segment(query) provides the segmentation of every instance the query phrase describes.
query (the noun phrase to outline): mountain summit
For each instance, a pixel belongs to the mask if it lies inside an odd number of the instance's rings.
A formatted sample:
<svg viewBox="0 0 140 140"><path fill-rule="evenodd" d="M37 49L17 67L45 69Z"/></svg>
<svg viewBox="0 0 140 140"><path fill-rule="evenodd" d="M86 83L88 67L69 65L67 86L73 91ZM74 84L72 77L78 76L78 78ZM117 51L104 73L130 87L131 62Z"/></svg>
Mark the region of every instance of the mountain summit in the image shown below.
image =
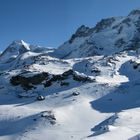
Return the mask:
<svg viewBox="0 0 140 140"><path fill-rule="evenodd" d="M4 62L9 62L14 60L15 59L19 56L27 52L41 53L45 52L44 53L55 51L54 50L53 48L49 48L36 45L31 45L22 40L16 40L12 42L0 55L0 61L6 63Z"/></svg>
<svg viewBox="0 0 140 140"><path fill-rule="evenodd" d="M53 54L55 56L61 58L75 58L91 56L98 55L107 55L116 53L124 50L131 49L135 49L140 47L139 45L140 39L140 10L136 9L131 12L125 17L114 17L103 19L101 21L97 23L95 27L91 28L84 25L77 29L77 31L73 34L71 38L58 48Z"/></svg>
<svg viewBox="0 0 140 140"><path fill-rule="evenodd" d="M0 60L6 62L6 61L10 61L14 59L18 56L28 51L30 51L30 49L29 44L26 43L22 40L16 40L12 42L7 48L0 56Z"/></svg>

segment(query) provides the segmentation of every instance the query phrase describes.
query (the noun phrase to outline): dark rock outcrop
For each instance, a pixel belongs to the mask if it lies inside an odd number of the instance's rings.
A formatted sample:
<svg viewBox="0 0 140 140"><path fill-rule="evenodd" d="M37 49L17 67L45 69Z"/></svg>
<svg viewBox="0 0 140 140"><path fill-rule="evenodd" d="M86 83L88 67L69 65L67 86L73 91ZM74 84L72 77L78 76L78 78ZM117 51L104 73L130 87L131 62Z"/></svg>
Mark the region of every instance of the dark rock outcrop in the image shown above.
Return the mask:
<svg viewBox="0 0 140 140"><path fill-rule="evenodd" d="M10 83L15 86L21 85L23 88L23 89L28 90L32 89L34 86L35 85L41 84L43 81L47 79L49 75L47 74L49 73L42 73L35 75L31 77L27 77L20 75L14 76L10 79Z"/></svg>

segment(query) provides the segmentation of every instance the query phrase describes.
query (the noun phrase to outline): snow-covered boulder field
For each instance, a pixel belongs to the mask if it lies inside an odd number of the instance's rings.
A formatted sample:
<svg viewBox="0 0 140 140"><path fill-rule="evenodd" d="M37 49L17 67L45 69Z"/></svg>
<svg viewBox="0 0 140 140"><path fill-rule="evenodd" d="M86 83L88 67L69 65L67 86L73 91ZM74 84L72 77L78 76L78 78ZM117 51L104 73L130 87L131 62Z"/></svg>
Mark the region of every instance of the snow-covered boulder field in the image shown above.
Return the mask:
<svg viewBox="0 0 140 140"><path fill-rule="evenodd" d="M114 17L101 20L95 27L90 28L83 25L76 31L68 41L56 49L47 48L39 46L30 45L22 40L14 41L8 46L6 50L0 53L0 140L113 140L140 140L140 55L140 9L135 9L127 17Z"/></svg>

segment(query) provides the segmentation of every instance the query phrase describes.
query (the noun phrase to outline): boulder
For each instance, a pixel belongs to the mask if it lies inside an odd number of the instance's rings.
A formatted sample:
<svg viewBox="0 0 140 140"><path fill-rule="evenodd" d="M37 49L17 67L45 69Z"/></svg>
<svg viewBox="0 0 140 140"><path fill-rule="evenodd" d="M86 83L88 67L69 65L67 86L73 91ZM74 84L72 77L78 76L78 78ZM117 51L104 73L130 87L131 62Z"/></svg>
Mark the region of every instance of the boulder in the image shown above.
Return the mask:
<svg viewBox="0 0 140 140"><path fill-rule="evenodd" d="M39 95L39 97L38 95L36 99L39 101L45 100L45 97L41 95Z"/></svg>

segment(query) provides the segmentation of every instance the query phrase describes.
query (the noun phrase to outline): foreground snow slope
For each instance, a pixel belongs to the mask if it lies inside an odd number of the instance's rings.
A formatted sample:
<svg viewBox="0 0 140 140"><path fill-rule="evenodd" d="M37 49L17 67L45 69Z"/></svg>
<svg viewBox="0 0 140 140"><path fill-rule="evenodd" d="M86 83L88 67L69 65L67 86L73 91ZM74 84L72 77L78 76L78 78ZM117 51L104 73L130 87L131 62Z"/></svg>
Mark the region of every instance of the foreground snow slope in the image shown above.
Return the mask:
<svg viewBox="0 0 140 140"><path fill-rule="evenodd" d="M67 48L73 49L73 47L68 45L61 47L57 50L46 49L41 47L32 46L22 41L13 42L0 56L0 140L81 140L138 140L140 137L140 80L140 62L139 45L138 40L132 41L131 38L130 32L134 33L136 28L132 28L134 24L138 21L140 12L139 10L135 10L128 15L131 20L126 21L126 18L115 18L103 21L104 24L98 24L96 28L96 33L92 39L96 41L103 42L104 46L99 52L103 51L103 53L89 55L89 58L85 51L81 51L80 55L77 53L79 40L76 39L74 34L70 43L75 44L77 50L68 55L65 59L60 59L56 53L57 51L61 50L63 55ZM123 46L120 48L114 48L112 41L108 43L108 38L110 34L118 38L119 36L128 39L127 42L130 46L121 45ZM93 34L93 30L83 26L77 34L80 38L80 43L84 44L86 38ZM120 35L116 35L116 29L123 25L124 21L131 24L131 30L125 26L124 29ZM112 29L106 25L111 24L111 27L116 25L117 27ZM108 53L110 51L105 51L106 49L113 50ZM106 37L104 39L100 38L102 36ZM105 46L109 44L109 48ZM58 57L53 58L54 55ZM88 47L85 45L82 47Z"/></svg>
<svg viewBox="0 0 140 140"><path fill-rule="evenodd" d="M135 56L135 51L131 51L105 57L101 56L80 59L61 60L38 54L30 53L30 57L27 57L28 62L33 57L37 57L41 58L39 62L29 64L23 69L23 65L15 66L10 70L1 71L0 82L0 91L1 95L0 102L0 139L3 140L19 139L26 140L46 139L53 140L67 140L93 139L106 140L111 138L123 140L133 137L139 134L140 130L139 107L140 103L139 86L140 81L138 77L139 73L139 66L136 70L134 67L136 62L138 63L139 58ZM46 72L51 74L61 74L69 69L73 69L83 75L86 75L95 80L92 82L75 81L70 77L64 81L69 83L68 87L59 85L64 80L58 80L48 87L44 87L42 82L38 85L34 85L36 88L29 90L25 90L20 86L13 86L9 81L11 77L22 74L23 76L30 77L42 72ZM51 119L48 117L42 117L43 111L52 111L56 119L54 124L51 123ZM42 101L37 101L36 98L38 95L42 95L46 97L46 99ZM74 92L81 93L74 97ZM115 120L112 116L116 115ZM87 65L83 69L83 65ZM43 62L47 64L42 65ZM53 69L55 65L56 69Z"/></svg>

